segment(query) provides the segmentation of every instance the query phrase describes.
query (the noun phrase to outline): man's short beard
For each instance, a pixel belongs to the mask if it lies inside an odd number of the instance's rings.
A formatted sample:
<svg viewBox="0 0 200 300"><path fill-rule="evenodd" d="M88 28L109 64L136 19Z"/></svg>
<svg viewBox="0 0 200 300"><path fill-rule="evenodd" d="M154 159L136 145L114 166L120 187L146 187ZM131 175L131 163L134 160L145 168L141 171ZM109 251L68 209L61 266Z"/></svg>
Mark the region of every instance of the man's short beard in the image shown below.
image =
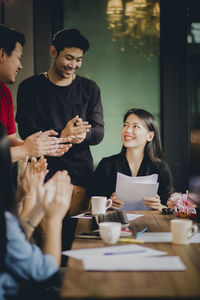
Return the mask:
<svg viewBox="0 0 200 300"><path fill-rule="evenodd" d="M61 78L65 78L63 75L62 71L61 73L60 70L56 67L55 66L55 71L57 75Z"/></svg>

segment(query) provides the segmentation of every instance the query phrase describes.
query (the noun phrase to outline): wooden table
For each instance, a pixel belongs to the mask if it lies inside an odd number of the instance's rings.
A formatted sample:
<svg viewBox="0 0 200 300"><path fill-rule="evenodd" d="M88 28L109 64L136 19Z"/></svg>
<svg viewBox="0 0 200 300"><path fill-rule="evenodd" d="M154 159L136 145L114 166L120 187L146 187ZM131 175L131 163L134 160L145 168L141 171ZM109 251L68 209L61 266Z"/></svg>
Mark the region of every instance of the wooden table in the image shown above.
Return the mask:
<svg viewBox="0 0 200 300"><path fill-rule="evenodd" d="M84 271L82 267L81 261L69 258L67 274L64 279L61 295L61 298L72 299L130 299L157 299L200 299L200 244L191 244L182 246L169 243L146 243L144 246L160 250L167 251L169 255L178 255L182 260L186 267L186 271L174 272L167 271L163 272L154 271L148 272L101 272L97 271L93 272ZM152 232L166 232L170 231L169 222L174 216L170 215L162 215L157 212L142 212L143 216L131 222L131 227L133 232L137 232L146 227ZM71 249L95 247L106 246L101 240L95 240L75 238ZM89 220L79 219L78 232L84 231L90 226Z"/></svg>

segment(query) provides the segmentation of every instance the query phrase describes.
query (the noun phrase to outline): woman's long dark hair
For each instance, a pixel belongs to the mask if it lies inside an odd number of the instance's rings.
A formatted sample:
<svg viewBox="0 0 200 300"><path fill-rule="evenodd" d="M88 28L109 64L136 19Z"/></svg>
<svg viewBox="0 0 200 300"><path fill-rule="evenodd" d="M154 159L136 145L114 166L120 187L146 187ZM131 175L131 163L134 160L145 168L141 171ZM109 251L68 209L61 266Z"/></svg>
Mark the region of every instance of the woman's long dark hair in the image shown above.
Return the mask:
<svg viewBox="0 0 200 300"><path fill-rule="evenodd" d="M6 232L5 215L5 211L9 211L16 215L16 207L15 194L12 179L12 175L11 160L10 155L9 142L7 136L6 131L3 125L0 122L0 269L2 269L4 265L4 259L6 251Z"/></svg>
<svg viewBox="0 0 200 300"><path fill-rule="evenodd" d="M123 121L125 122L129 115L134 114L138 116L145 124L148 130L154 132L154 138L149 143L148 141L145 147L145 154L147 154L150 160L153 162L161 161L163 158L162 148L160 140L159 132L157 123L155 119L152 114L151 115L148 111L141 109L130 109L125 113ZM121 153L126 153L126 149L123 145Z"/></svg>

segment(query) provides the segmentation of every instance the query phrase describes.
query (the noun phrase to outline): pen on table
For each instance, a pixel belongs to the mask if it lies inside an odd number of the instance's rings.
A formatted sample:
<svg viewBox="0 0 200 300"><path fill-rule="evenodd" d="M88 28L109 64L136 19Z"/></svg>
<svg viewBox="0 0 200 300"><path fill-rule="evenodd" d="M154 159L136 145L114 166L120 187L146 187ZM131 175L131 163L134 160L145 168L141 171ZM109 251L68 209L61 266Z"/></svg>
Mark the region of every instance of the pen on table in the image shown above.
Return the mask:
<svg viewBox="0 0 200 300"><path fill-rule="evenodd" d="M140 253L147 251L145 250L131 250L133 251L129 251L117 252L107 252L103 254L106 255L118 255L123 254L121 255L125 254Z"/></svg>
<svg viewBox="0 0 200 300"><path fill-rule="evenodd" d="M144 241L142 240L138 240L131 238L120 238L119 237L118 242L127 243L133 243L131 244L140 243L144 243Z"/></svg>
<svg viewBox="0 0 200 300"><path fill-rule="evenodd" d="M138 237L148 230L149 229L145 228L136 234L136 239Z"/></svg>

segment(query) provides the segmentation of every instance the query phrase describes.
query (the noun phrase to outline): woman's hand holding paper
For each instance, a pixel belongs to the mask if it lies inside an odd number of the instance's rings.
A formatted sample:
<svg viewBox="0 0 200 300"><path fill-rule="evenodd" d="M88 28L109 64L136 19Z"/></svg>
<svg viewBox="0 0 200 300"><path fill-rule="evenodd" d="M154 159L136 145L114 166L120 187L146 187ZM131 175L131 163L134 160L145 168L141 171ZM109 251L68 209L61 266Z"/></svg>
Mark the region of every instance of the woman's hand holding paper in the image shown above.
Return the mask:
<svg viewBox="0 0 200 300"><path fill-rule="evenodd" d="M124 202L123 202L117 198L116 199L115 192L111 195L110 200L111 198L112 202L111 208L114 209L122 209L123 207Z"/></svg>
<svg viewBox="0 0 200 300"><path fill-rule="evenodd" d="M144 200L144 204L155 210L163 211L161 210L167 206L162 205L161 202L159 195L156 195L156 197L145 197Z"/></svg>

